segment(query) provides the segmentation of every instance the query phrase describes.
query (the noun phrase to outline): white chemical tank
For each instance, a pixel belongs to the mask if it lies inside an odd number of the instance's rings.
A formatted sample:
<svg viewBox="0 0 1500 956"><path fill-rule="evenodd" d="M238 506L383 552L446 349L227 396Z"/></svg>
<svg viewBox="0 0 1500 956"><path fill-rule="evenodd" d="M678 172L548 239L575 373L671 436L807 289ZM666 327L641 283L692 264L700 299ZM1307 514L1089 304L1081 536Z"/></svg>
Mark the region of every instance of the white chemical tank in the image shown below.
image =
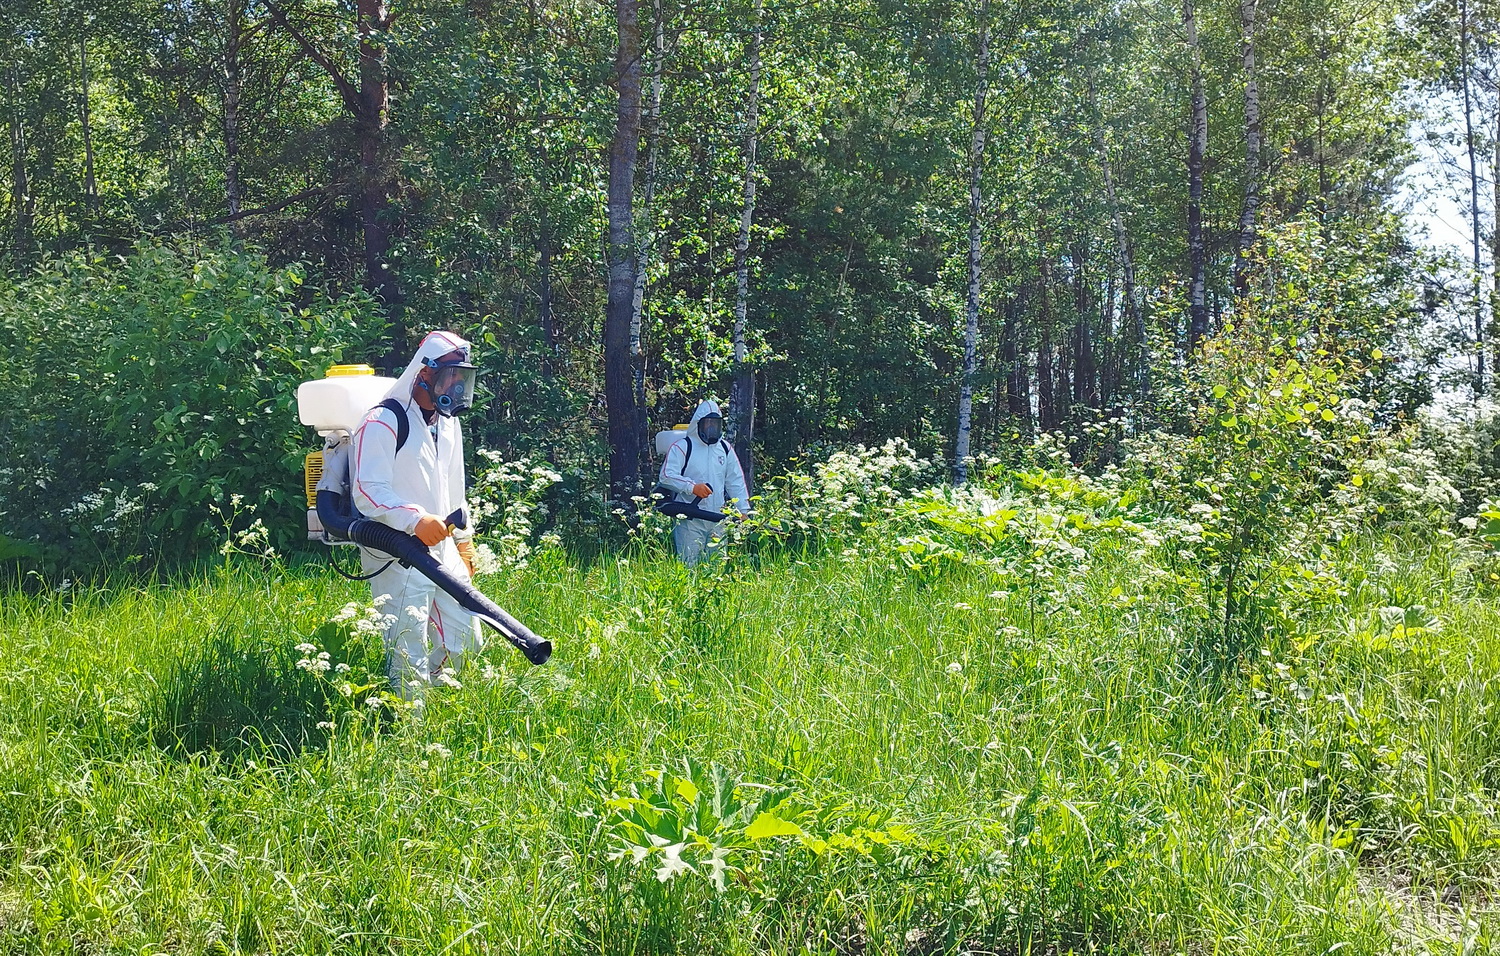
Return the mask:
<svg viewBox="0 0 1500 956"><path fill-rule="evenodd" d="M678 440L686 436L689 425L685 424L679 424L670 429L663 429L656 434L655 445L658 456L664 457L672 445Z"/></svg>
<svg viewBox="0 0 1500 956"><path fill-rule="evenodd" d="M370 409L381 402L396 380L392 378L376 375L369 365L335 365L329 369L324 378L301 383L297 390L299 417L302 424L313 427L321 436L338 431L353 432Z"/></svg>

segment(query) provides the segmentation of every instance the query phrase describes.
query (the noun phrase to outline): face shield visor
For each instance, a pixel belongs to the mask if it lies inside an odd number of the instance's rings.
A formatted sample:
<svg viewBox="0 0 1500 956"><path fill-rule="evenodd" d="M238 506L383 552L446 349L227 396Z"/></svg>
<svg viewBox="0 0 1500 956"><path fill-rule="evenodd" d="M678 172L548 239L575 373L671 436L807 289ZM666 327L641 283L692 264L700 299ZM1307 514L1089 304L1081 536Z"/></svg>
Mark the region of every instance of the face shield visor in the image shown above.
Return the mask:
<svg viewBox="0 0 1500 956"><path fill-rule="evenodd" d="M428 366L431 371L427 387L437 412L447 418L463 414L472 406L478 368L464 361L445 363L439 362Z"/></svg>
<svg viewBox="0 0 1500 956"><path fill-rule="evenodd" d="M709 416L699 420L697 428L699 436L705 444L710 445L716 444L721 438L723 434L723 419L717 416Z"/></svg>

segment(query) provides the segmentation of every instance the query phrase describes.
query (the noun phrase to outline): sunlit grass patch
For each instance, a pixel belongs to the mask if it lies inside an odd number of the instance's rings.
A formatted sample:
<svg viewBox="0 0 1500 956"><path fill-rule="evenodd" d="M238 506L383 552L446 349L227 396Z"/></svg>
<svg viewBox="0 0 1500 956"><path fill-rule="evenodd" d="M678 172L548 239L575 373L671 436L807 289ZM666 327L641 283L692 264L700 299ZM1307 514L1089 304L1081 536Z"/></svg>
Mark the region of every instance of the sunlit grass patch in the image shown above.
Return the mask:
<svg viewBox="0 0 1500 956"><path fill-rule="evenodd" d="M378 646L346 636L363 594L319 569L253 565L157 584L76 588L71 594L7 595L0 613L0 649L15 666L0 686L0 856L4 866L0 937L12 951L322 952L336 950L626 953L1337 952L1485 950L1496 928L1490 909L1500 842L1496 811L1500 616L1472 558L1399 540L1351 540L1328 560L1340 583L1225 669L1197 669L1183 650L1203 635L1202 594L1162 548L1074 526L1085 561L1032 552L1027 564L902 562L898 535L879 525L813 549L777 548L694 576L653 548L583 567L544 547L524 567L481 578L487 592L558 645L553 662L534 669L499 640L418 708L382 702Z"/></svg>

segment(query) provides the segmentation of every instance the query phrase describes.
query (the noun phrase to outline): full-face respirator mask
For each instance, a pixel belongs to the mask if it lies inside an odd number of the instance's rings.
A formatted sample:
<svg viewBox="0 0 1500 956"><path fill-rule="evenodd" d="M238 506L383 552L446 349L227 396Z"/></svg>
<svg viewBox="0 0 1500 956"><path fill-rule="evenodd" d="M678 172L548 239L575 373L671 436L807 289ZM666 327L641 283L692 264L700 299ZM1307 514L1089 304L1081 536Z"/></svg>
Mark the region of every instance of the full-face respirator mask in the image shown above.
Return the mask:
<svg viewBox="0 0 1500 956"><path fill-rule="evenodd" d="M438 413L446 417L453 417L464 413L472 406L477 372L477 367L462 359L451 361L424 359L424 365L431 371L418 383L418 387L427 390Z"/></svg>
<svg viewBox="0 0 1500 956"><path fill-rule="evenodd" d="M706 416L698 422L697 428L700 439L707 445L714 445L723 437L723 419L717 415Z"/></svg>

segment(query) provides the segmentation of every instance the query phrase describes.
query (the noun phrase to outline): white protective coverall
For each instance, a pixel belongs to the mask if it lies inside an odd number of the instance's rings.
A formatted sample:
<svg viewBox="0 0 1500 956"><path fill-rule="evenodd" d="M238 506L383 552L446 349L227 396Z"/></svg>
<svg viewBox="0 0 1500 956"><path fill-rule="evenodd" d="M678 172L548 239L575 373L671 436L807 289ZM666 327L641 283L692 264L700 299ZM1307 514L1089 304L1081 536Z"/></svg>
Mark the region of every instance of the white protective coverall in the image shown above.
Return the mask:
<svg viewBox="0 0 1500 956"><path fill-rule="evenodd" d="M709 415L723 415L714 401L703 401L696 409L684 438L678 439L669 449L663 461L659 477L659 484L675 492L677 501L692 502L694 498L692 488L699 483L708 484L713 492L697 504L706 511L720 512L727 501L733 501L741 514L749 514L750 506L746 480L736 453L726 437L708 446L698 434L698 422ZM704 557L705 547L722 534L727 522L680 517L675 519L673 534L676 551L680 560L691 568Z"/></svg>
<svg viewBox="0 0 1500 956"><path fill-rule="evenodd" d="M377 406L368 413L352 439L352 502L361 514L410 535L424 512L444 519L466 504L462 432L458 418L436 415L434 426L429 426L412 393L424 359L434 360L457 349L470 350L467 342L448 331L427 334L402 376L385 396L401 402L409 429L406 443L397 451L398 420L390 409ZM480 647L477 619L425 576L391 561L388 554L361 549L366 574L388 564L370 580L372 597L390 596L381 610L394 617L385 634L391 679L400 689L405 681L431 682L445 667L458 671L464 656ZM453 540L472 537L472 528L456 530L430 550L444 568L462 581L470 576Z"/></svg>

